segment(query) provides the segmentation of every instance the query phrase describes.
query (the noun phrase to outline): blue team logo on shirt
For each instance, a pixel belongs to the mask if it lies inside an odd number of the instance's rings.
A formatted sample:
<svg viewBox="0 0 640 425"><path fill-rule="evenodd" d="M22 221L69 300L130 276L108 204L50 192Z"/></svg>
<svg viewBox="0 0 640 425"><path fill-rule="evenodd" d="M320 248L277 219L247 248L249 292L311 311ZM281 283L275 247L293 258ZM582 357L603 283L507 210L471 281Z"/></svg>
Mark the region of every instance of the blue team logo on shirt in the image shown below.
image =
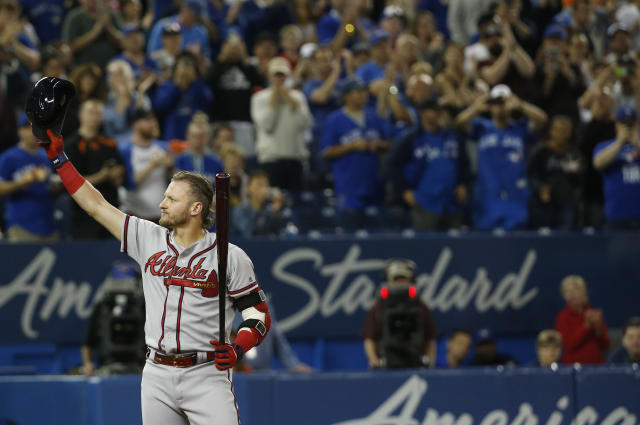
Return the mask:
<svg viewBox="0 0 640 425"><path fill-rule="evenodd" d="M630 184L636 184L640 183L640 164L632 164L630 165L626 165L622 167L622 171L623 183Z"/></svg>
<svg viewBox="0 0 640 425"><path fill-rule="evenodd" d="M524 151L524 142L522 138L517 136L509 135L505 135L501 138L499 134L491 133L493 134L487 134L483 136L479 139L478 146L479 150L484 150L493 148L502 147L516 150L520 152Z"/></svg>
<svg viewBox="0 0 640 425"><path fill-rule="evenodd" d="M482 136L479 140L478 144L478 148L479 150L483 150L497 147L499 139L497 134L489 134Z"/></svg>
<svg viewBox="0 0 640 425"><path fill-rule="evenodd" d="M630 150L632 151L627 151L622 154L622 156L623 160L627 162L631 162L635 161L638 157L638 151L636 150Z"/></svg>
<svg viewBox="0 0 640 425"><path fill-rule="evenodd" d="M457 140L453 139L447 139L444 143L442 148L438 146L433 146L426 144L419 146L414 149L414 157L418 159L423 159L427 162L431 162L440 158L444 159L457 158L459 154Z"/></svg>
<svg viewBox="0 0 640 425"><path fill-rule="evenodd" d="M359 139L363 138L366 140L374 140L381 139L381 135L377 130L373 129L366 129L363 135L363 130L359 128L355 128L340 137L340 144L345 145L351 143Z"/></svg>
<svg viewBox="0 0 640 425"><path fill-rule="evenodd" d="M517 163L523 160L523 155L519 152L510 152L508 155L508 157L509 161L513 163Z"/></svg>

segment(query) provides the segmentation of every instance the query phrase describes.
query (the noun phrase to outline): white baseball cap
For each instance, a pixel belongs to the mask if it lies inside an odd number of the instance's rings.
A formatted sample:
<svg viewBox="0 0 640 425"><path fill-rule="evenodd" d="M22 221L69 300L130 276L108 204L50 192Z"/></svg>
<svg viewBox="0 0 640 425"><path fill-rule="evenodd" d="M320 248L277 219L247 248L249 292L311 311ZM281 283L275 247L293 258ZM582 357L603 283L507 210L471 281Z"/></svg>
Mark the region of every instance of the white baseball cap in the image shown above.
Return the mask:
<svg viewBox="0 0 640 425"><path fill-rule="evenodd" d="M270 75L278 73L281 73L288 77L291 73L291 68L289 62L285 58L281 57L275 57L270 60L268 67L268 72Z"/></svg>
<svg viewBox="0 0 640 425"><path fill-rule="evenodd" d="M489 103L498 103L503 102L512 95L512 91L507 85L503 84L498 84L491 89L489 97Z"/></svg>

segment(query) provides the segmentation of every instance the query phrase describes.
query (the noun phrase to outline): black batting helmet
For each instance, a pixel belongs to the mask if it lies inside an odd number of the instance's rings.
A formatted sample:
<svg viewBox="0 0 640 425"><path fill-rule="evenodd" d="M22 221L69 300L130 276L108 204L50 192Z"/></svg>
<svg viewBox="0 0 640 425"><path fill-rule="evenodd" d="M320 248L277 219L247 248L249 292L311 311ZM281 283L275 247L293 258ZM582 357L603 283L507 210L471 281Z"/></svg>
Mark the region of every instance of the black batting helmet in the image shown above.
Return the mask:
<svg viewBox="0 0 640 425"><path fill-rule="evenodd" d="M75 95L76 91L73 83L66 80L54 77L45 77L36 82L27 100L25 112L32 125L32 132L37 139L48 144L49 139L46 133L47 128L57 135L60 134L68 106L71 100Z"/></svg>

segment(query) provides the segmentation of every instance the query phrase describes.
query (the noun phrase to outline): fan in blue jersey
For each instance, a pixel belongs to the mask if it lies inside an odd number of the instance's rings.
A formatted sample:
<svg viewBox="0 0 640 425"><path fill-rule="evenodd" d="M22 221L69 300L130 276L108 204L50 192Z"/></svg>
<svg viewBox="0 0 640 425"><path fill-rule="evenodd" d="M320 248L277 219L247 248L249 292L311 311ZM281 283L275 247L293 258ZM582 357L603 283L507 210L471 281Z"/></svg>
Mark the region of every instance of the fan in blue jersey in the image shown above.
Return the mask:
<svg viewBox="0 0 640 425"><path fill-rule="evenodd" d="M411 156L403 171L403 175L410 188L404 192L404 199L412 208L412 215L414 227L427 230L444 230L461 226L463 217L462 207L467 198L468 162L464 145L459 141L459 136L446 122L448 113L443 110L437 99L432 98L420 105L420 126L417 131L413 131L402 143L410 143Z"/></svg>
<svg viewBox="0 0 640 425"><path fill-rule="evenodd" d="M371 95L367 106L374 107L381 91L385 89L385 70L389 62L391 54L391 45L388 34L382 30L373 31L369 41L371 54L371 60L363 64L355 70L357 76L367 83Z"/></svg>
<svg viewBox="0 0 640 425"><path fill-rule="evenodd" d="M318 47L313 53L311 57L311 68L313 76L304 83L302 89L308 101L310 110L314 119L313 134L314 140L321 140L322 133L325 126L327 116L339 106L340 102L340 93L338 89L341 75L342 69L339 57L335 57L331 50L325 47Z"/></svg>
<svg viewBox="0 0 640 425"><path fill-rule="evenodd" d="M186 128L192 117L197 111L206 111L213 99L213 92L201 77L197 57L189 51L182 51L176 58L171 79L158 86L152 99L152 105L154 110L163 124L163 137L167 140L176 139L184 139L186 132Z"/></svg>
<svg viewBox="0 0 640 425"><path fill-rule="evenodd" d="M19 143L0 154L0 196L5 197L5 217L7 232L7 239L11 242L38 242L51 241L57 239L57 235L54 223L54 199L50 189L51 166L45 153L38 146L38 141L32 133L31 127L25 114L19 118Z"/></svg>
<svg viewBox="0 0 640 425"><path fill-rule="evenodd" d="M340 58L335 56L329 47L317 47L311 55L311 68L312 76L303 84L302 89L308 102L310 111L313 117L312 140L309 146L310 156L310 172L321 179L318 183L322 184L328 172L326 163L322 157L321 151L322 134L326 125L326 119L329 114L340 106L341 95L338 88L342 71Z"/></svg>
<svg viewBox="0 0 640 425"><path fill-rule="evenodd" d="M324 157L332 162L332 171L337 202L345 227L350 229L367 227L365 210L370 207L380 207L383 200L383 188L379 163L379 154L388 150L391 144L386 140L388 133L387 123L378 116L375 111L365 108L368 98L366 83L357 77L346 78L340 88L343 94L344 106L328 116L323 136L322 149Z"/></svg>
<svg viewBox="0 0 640 425"><path fill-rule="evenodd" d="M208 150L208 146L211 135L211 131L206 114L197 113L187 128L187 140L188 148L174 159L174 168L177 170L193 171L203 175L215 186L215 174L223 172L223 167L222 162L219 157Z"/></svg>
<svg viewBox="0 0 640 425"><path fill-rule="evenodd" d="M547 120L546 114L539 108L518 98L507 86L502 84L494 87L489 95L482 96L457 116L456 123L461 126L471 125L471 136L477 143L478 155L477 178L474 190L472 213L476 228L485 230L497 228L514 229L524 227L528 220L528 201L530 193L527 180L525 156L525 146L533 140L533 129L540 128ZM477 116L488 109L491 115L491 120ZM516 119L515 114L521 115Z"/></svg>
<svg viewBox="0 0 640 425"><path fill-rule="evenodd" d="M613 228L634 229L640 228L640 148L638 118L637 110L631 106L621 106L617 112L616 117L616 139L600 142L594 150L593 163L595 168L601 172L604 184L605 214L608 226Z"/></svg>

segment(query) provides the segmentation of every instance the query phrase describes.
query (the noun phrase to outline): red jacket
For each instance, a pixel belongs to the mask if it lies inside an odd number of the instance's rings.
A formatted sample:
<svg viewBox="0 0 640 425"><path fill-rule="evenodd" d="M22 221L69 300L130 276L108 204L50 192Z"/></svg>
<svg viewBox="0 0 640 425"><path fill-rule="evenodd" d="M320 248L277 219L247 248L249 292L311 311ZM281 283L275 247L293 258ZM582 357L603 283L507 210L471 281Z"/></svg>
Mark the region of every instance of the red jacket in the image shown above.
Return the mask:
<svg viewBox="0 0 640 425"><path fill-rule="evenodd" d="M584 312L590 308L588 304L582 312L578 312L567 306L557 315L555 328L562 335L564 352L562 358L562 363L569 364L573 363L590 364L600 364L604 363L602 351L608 348L610 343L606 323L602 322L600 336L597 336L592 328L587 327L584 320Z"/></svg>

